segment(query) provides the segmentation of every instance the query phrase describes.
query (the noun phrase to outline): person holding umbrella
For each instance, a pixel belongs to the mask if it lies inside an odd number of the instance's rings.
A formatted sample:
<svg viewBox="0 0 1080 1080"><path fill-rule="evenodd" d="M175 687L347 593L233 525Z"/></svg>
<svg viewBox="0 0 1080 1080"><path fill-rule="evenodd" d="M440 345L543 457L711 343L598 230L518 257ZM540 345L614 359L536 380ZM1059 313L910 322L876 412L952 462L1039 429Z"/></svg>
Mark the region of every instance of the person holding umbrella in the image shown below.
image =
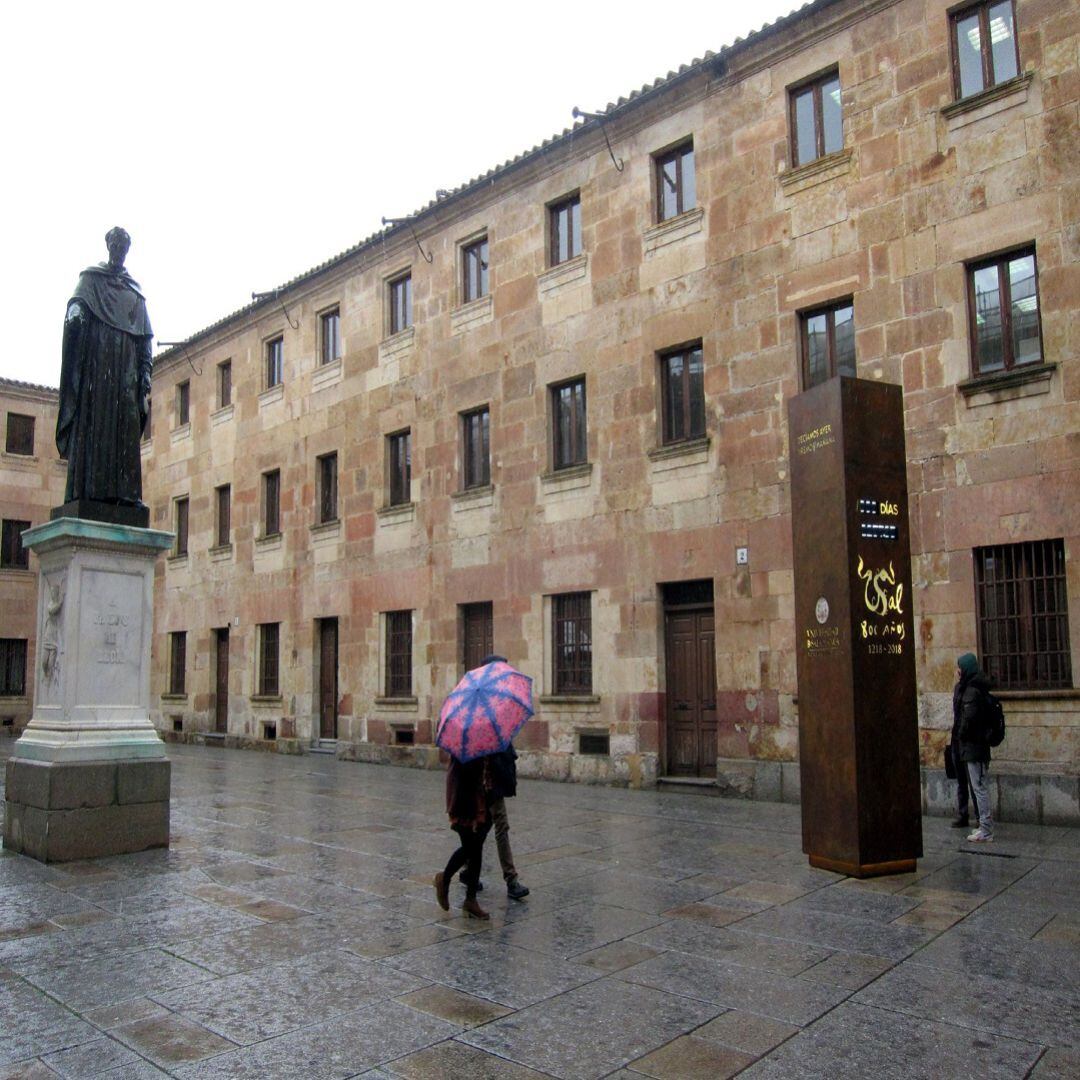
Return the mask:
<svg viewBox="0 0 1080 1080"><path fill-rule="evenodd" d="M504 751L532 713L532 680L498 657L467 673L443 703L435 743L450 754L446 787L446 807L452 828L462 840L442 871L436 874L433 883L440 908L449 910L449 886L454 874L464 867L467 896L462 908L469 916L482 919L490 918L476 900L481 871L483 843L492 825L491 803L497 796L497 784L491 757Z"/></svg>
<svg viewBox="0 0 1080 1080"><path fill-rule="evenodd" d="M509 898L519 902L529 895L530 891L519 879L513 858L509 837L509 824L505 800L516 795L516 751L511 743L506 749L490 756L491 790L489 809L500 863ZM507 663L506 658L492 653L480 661L479 668L496 662ZM462 882L468 889L469 871L467 866L461 873ZM476 890L481 892L483 885L478 880Z"/></svg>

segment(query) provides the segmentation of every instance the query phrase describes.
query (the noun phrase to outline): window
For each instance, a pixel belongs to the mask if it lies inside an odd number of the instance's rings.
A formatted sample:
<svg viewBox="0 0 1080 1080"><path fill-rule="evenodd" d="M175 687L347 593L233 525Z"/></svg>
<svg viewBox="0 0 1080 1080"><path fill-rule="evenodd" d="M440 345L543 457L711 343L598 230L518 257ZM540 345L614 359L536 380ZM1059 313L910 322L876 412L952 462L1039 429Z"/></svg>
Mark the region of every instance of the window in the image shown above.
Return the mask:
<svg viewBox="0 0 1080 1080"><path fill-rule="evenodd" d="M950 17L952 26L951 38L954 86L957 98L961 99L1017 77L1019 73L1019 62L1013 1L999 0L992 2L983 1L953 13Z"/></svg>
<svg viewBox="0 0 1080 1080"><path fill-rule="evenodd" d="M976 602L980 654L983 668L999 688L1023 690L1068 688L1072 686L1064 542L1059 539L978 548L975 552Z"/></svg>
<svg viewBox="0 0 1080 1080"><path fill-rule="evenodd" d="M792 166L798 166L843 149L843 135L839 73L835 70L790 90L790 118Z"/></svg>
<svg viewBox="0 0 1080 1080"><path fill-rule="evenodd" d="M486 486L490 484L489 408L486 406L462 415L463 435L463 487L467 489Z"/></svg>
<svg viewBox="0 0 1080 1080"><path fill-rule="evenodd" d="M576 194L549 207L550 259L550 265L554 266L578 256L582 250L580 206L580 195Z"/></svg>
<svg viewBox="0 0 1080 1080"><path fill-rule="evenodd" d="M321 364L326 365L339 359L341 355L340 338L340 311L337 307L320 315L320 356Z"/></svg>
<svg viewBox="0 0 1080 1080"><path fill-rule="evenodd" d="M336 521L338 517L338 458L336 452L321 456L317 459L318 489L318 520L320 524Z"/></svg>
<svg viewBox="0 0 1080 1080"><path fill-rule="evenodd" d="M216 542L218 546L228 546L231 541L231 485L221 485L216 490Z"/></svg>
<svg viewBox="0 0 1080 1080"><path fill-rule="evenodd" d="M26 639L0 639L0 696L11 696L20 697L25 695L26 677L27 643Z"/></svg>
<svg viewBox="0 0 1080 1080"><path fill-rule="evenodd" d="M696 189L693 145L691 141L655 157L657 195L657 220L661 222L677 216L696 207Z"/></svg>
<svg viewBox="0 0 1080 1080"><path fill-rule="evenodd" d="M217 378L218 408L224 408L232 404L232 362L230 358L219 364L217 370L218 374Z"/></svg>
<svg viewBox="0 0 1080 1080"><path fill-rule="evenodd" d="M479 666L485 657L494 653L493 632L493 606L490 602L461 605L462 659L464 670L471 670Z"/></svg>
<svg viewBox="0 0 1080 1080"><path fill-rule="evenodd" d="M13 454L32 456L34 452L34 435L35 417L23 415L8 412L7 417L6 444L6 452Z"/></svg>
<svg viewBox="0 0 1080 1080"><path fill-rule="evenodd" d="M412 697L412 610L386 612L386 696L391 698Z"/></svg>
<svg viewBox="0 0 1080 1080"><path fill-rule="evenodd" d="M265 348L266 370L266 390L274 387L283 383L283 337L279 336L267 342Z"/></svg>
<svg viewBox="0 0 1080 1080"><path fill-rule="evenodd" d="M462 303L468 303L486 296L489 291L489 267L488 240L486 236L463 247L462 252L463 272Z"/></svg>
<svg viewBox="0 0 1080 1080"><path fill-rule="evenodd" d="M280 623L258 624L258 673L257 684L259 696L274 697L279 696L279 633Z"/></svg>
<svg viewBox="0 0 1080 1080"><path fill-rule="evenodd" d="M592 694L591 663L591 598L588 592L556 595L552 597L553 667L554 690L556 694Z"/></svg>
<svg viewBox="0 0 1080 1080"><path fill-rule="evenodd" d="M178 631L169 633L170 653L169 682L168 694L173 695L186 695L186 631Z"/></svg>
<svg viewBox="0 0 1080 1080"><path fill-rule="evenodd" d="M265 537L274 536L280 533L280 470L274 470L263 475L263 533Z"/></svg>
<svg viewBox="0 0 1080 1080"><path fill-rule="evenodd" d="M189 525L189 497L183 497L175 500L174 506L175 546L174 554L178 556L186 555L188 551Z"/></svg>
<svg viewBox="0 0 1080 1080"><path fill-rule="evenodd" d="M838 304L801 314L801 335L803 390L808 389L836 375L856 376L853 303L849 300Z"/></svg>
<svg viewBox="0 0 1080 1080"><path fill-rule="evenodd" d="M389 479L389 505L394 506L408 504L411 500L411 434L408 430L387 436L387 444Z"/></svg>
<svg viewBox="0 0 1080 1080"><path fill-rule="evenodd" d="M705 433L705 415L702 348L699 343L662 355L660 359L663 420L662 425L662 440L665 445L703 437Z"/></svg>
<svg viewBox="0 0 1080 1080"><path fill-rule="evenodd" d="M4 519L2 523L2 544L0 544L0 568L11 569L28 569L29 563L29 550L23 547L20 534L31 527L30 521Z"/></svg>
<svg viewBox="0 0 1080 1080"><path fill-rule="evenodd" d="M554 471L587 462L586 391L585 378L581 377L551 388L552 426L552 464Z"/></svg>
<svg viewBox="0 0 1080 1080"><path fill-rule="evenodd" d="M1042 361L1036 256L1034 250L1026 250L969 266L969 304L974 375L981 375Z"/></svg>
<svg viewBox="0 0 1080 1080"><path fill-rule="evenodd" d="M393 335L412 327L413 323L411 273L406 273L392 280L388 284L389 318L389 334Z"/></svg>
<svg viewBox="0 0 1080 1080"><path fill-rule="evenodd" d="M176 405L176 423L177 427L182 427L190 423L190 381L185 381L177 384Z"/></svg>

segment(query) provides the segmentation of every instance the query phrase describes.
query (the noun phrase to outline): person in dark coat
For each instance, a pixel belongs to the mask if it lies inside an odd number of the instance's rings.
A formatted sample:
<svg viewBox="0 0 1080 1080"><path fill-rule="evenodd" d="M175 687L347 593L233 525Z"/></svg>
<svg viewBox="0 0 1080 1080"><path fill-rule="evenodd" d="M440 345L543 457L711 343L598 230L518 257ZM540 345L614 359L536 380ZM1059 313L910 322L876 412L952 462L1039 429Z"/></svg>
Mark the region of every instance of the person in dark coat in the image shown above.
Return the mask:
<svg viewBox="0 0 1080 1080"><path fill-rule="evenodd" d="M435 875L433 884L439 905L445 911L449 910L449 885L454 875L464 867L467 893L463 908L467 915L480 919L490 919L489 913L481 908L476 898L481 871L483 845L492 823L490 804L492 796L492 772L490 755L463 763L451 756L446 777L446 808L452 828L460 837L460 846L453 852L444 869Z"/></svg>
<svg viewBox="0 0 1080 1080"><path fill-rule="evenodd" d="M953 699L954 723L953 730L954 746L958 746L957 772L965 771L978 814L978 827L966 837L969 842L992 842L993 836L988 780L991 755L983 718L984 695L990 690L989 679L980 668L976 655L966 652L958 658Z"/></svg>
<svg viewBox="0 0 1080 1080"><path fill-rule="evenodd" d="M956 815L951 823L951 828L968 828L970 819L969 814L969 806L972 801L966 766L962 760L959 736L960 708L959 681L954 685L953 702L953 723L948 751L950 755L957 788Z"/></svg>

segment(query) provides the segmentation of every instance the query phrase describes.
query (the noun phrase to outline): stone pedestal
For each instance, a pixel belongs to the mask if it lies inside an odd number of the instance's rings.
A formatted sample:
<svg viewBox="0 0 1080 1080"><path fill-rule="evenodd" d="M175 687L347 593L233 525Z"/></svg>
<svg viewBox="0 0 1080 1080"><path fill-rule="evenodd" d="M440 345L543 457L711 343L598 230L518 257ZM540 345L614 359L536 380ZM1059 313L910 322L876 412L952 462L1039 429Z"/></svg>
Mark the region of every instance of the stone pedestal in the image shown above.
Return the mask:
<svg viewBox="0 0 1080 1080"><path fill-rule="evenodd" d="M789 415L803 846L811 865L860 877L912 871L921 853L920 779L902 387L840 376L790 399Z"/></svg>
<svg viewBox="0 0 1080 1080"><path fill-rule="evenodd" d="M65 861L169 845L170 762L149 714L154 560L173 543L171 533L82 519L60 518L24 532L23 543L37 554L40 565L34 712L7 765L4 847L46 862Z"/></svg>

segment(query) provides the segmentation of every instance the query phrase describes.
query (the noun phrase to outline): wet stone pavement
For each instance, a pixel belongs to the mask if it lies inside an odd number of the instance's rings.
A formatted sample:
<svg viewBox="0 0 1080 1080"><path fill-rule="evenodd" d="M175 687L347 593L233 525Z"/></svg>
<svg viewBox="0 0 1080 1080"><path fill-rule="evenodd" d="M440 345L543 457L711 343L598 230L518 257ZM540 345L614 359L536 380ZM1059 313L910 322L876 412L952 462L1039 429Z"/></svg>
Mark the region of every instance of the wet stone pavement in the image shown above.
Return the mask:
<svg viewBox="0 0 1080 1080"><path fill-rule="evenodd" d="M173 768L172 850L54 866L0 853L0 1077L265 1078L584 1078L1020 1077L1080 1077L1080 830L1003 825L991 850L973 848L941 818L924 821L926 855L915 874L861 882L809 868L801 850L797 807L528 781L509 805L515 856L531 895L521 904L507 900L490 840L482 901L493 913L489 924L463 918L456 883L449 914L437 907L430 882L454 846L442 809L443 774L249 752L170 746Z"/></svg>

